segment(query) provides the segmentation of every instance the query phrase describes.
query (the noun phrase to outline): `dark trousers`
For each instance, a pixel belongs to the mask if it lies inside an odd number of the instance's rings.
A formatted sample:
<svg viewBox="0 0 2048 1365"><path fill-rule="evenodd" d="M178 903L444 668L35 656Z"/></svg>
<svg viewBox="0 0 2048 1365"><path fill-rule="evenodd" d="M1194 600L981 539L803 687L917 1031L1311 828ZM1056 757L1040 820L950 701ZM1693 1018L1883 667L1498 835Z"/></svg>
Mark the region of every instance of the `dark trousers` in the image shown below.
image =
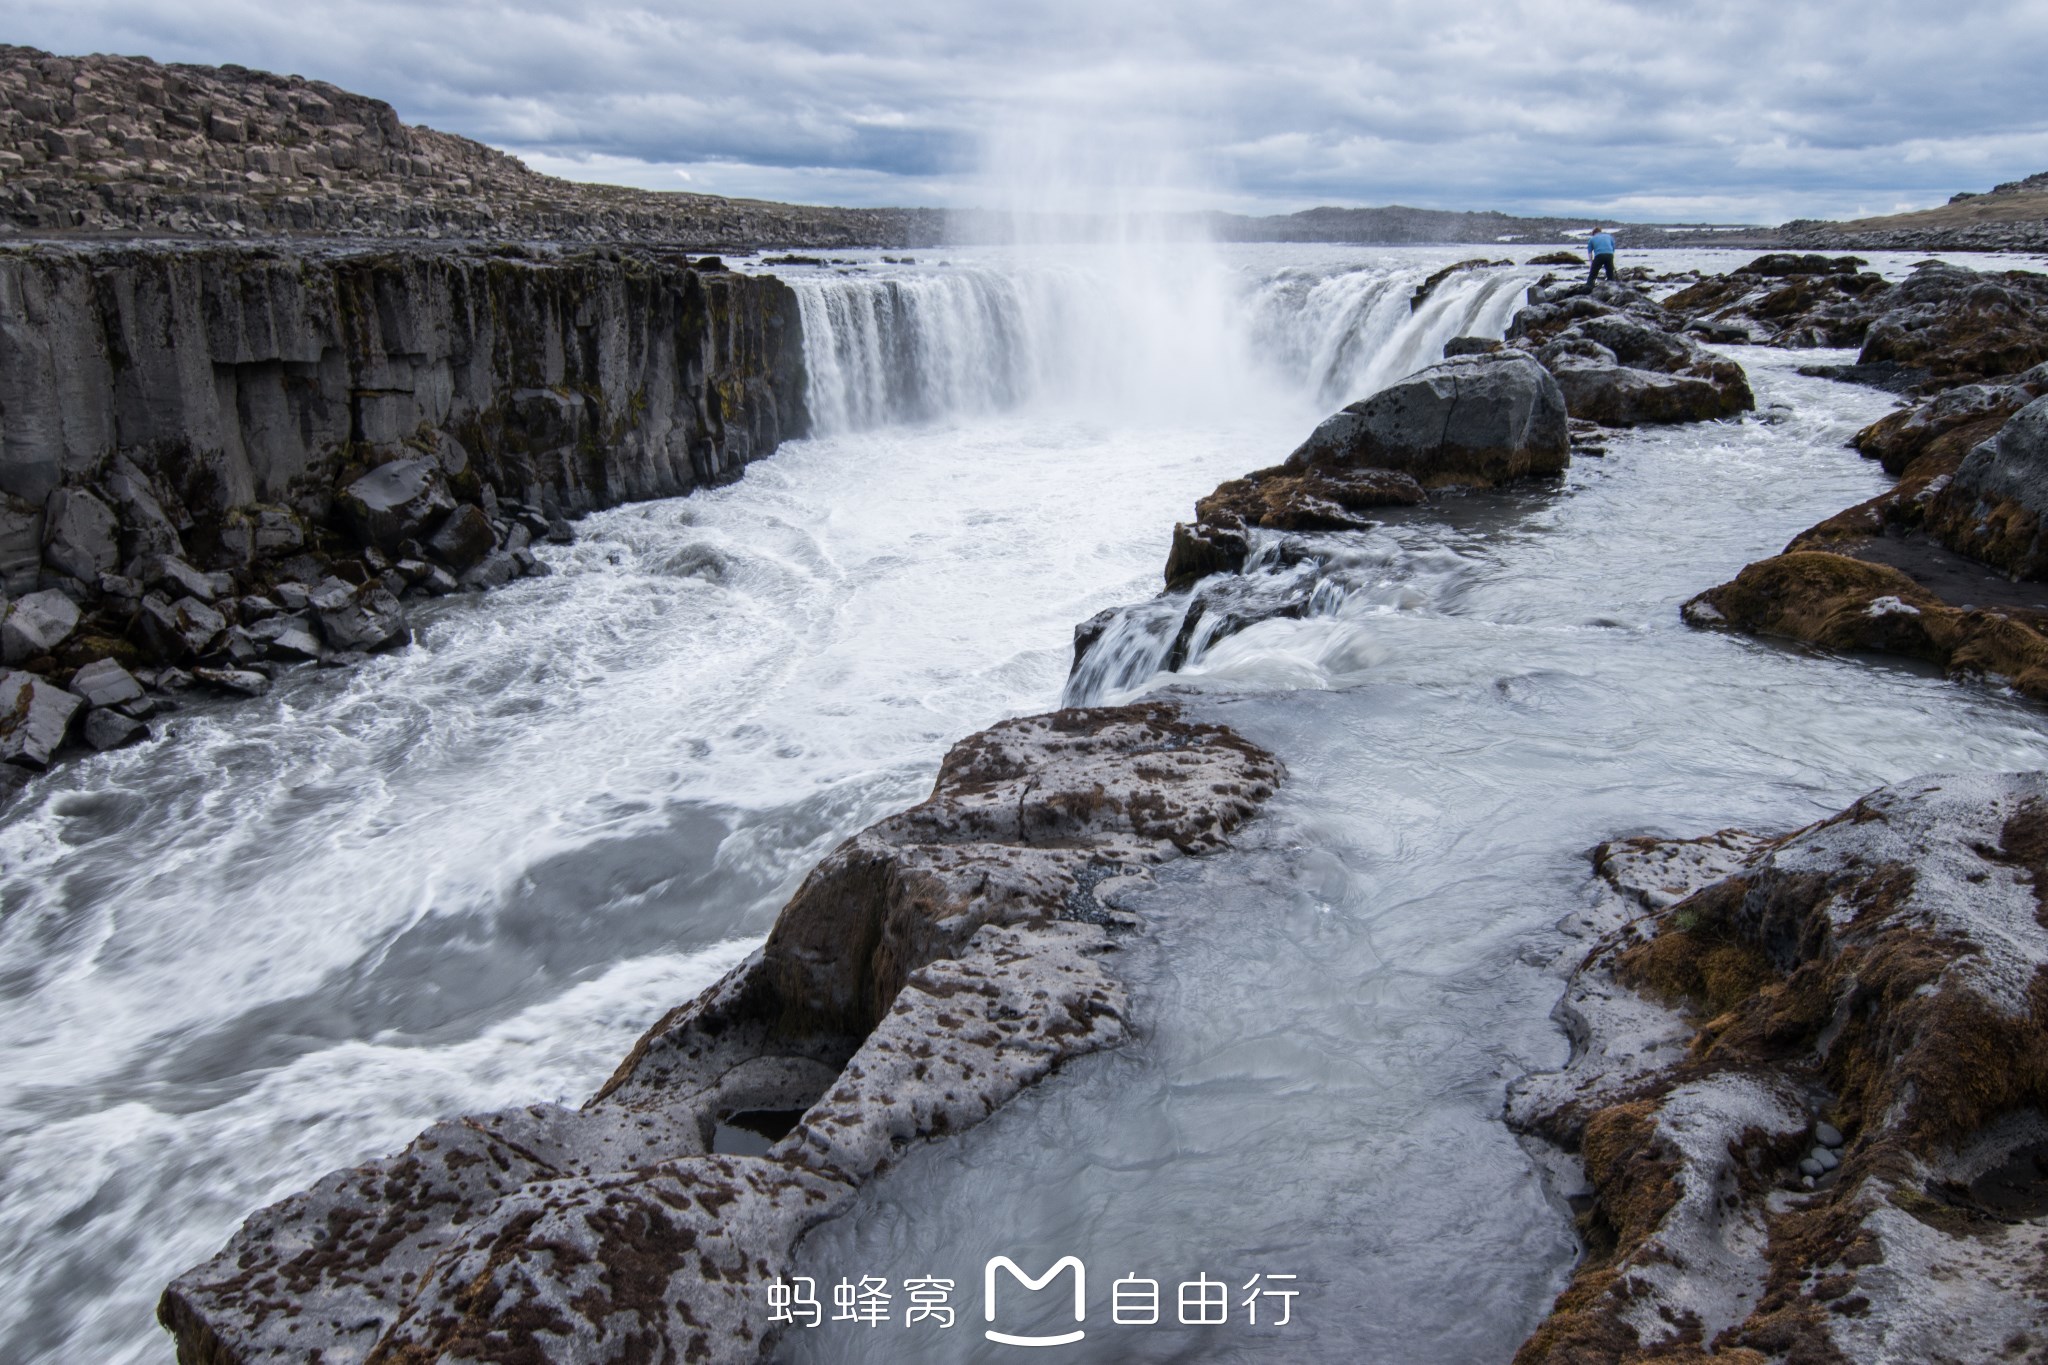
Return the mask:
<svg viewBox="0 0 2048 1365"><path fill-rule="evenodd" d="M1588 287L1592 286L1599 278L1603 269L1608 280L1617 281L1613 253L1600 253L1592 256L1588 280Z"/></svg>

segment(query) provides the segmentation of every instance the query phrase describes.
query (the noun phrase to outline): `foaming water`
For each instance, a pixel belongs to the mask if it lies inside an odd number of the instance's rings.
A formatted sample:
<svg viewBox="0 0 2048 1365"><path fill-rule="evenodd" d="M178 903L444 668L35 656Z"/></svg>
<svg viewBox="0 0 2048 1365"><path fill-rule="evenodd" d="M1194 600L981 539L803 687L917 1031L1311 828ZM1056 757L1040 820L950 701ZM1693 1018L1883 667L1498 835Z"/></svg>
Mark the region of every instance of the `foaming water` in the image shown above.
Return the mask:
<svg viewBox="0 0 2048 1365"><path fill-rule="evenodd" d="M1299 420L1258 412L1229 425L1121 427L1092 417L1007 418L792 443L733 487L589 517L549 578L432 608L414 647L345 672L295 672L259 701L180 713L172 739L59 769L0 822L0 1360L167 1361L152 1305L170 1276L214 1253L244 1215L333 1169L401 1146L436 1117L546 1099L580 1104L655 1017L699 991L756 944L803 872L847 833L923 797L946 745L1004 715L1051 706L1069 663L1072 623L1155 582L1165 526L1253 450L1289 439Z"/></svg>
<svg viewBox="0 0 2048 1365"><path fill-rule="evenodd" d="M1039 1273L1061 1255L1081 1256L1091 1277L1088 1335L1063 1358L1092 1361L1466 1362L1508 1359L1560 1289L1576 1254L1568 1222L1499 1118L1506 1082L1567 1054L1550 1012L1562 984L1547 967L1564 943L1552 926L1589 894L1584 849L1619 834L1795 828L1878 784L1945 767L2036 768L2048 760L2048 736L2034 707L1909 666L1832 656L1683 627L1678 604L1886 482L1841 442L1891 405L1885 395L1796 376L1800 356L1741 350L1767 411L1759 418L1627 435L1553 487L1444 501L1376 531L1318 541L1319 555L1291 562L1272 545L1237 586L1322 596L1321 607L1216 639L1187 668L1096 691L1102 701L1166 689L1278 752L1290 779L1229 855L1175 864L1129 905L1149 922L1118 958L1134 986L1140 1037L1116 1053L1083 1059L965 1135L912 1150L843 1217L806 1238L801 1272L818 1277L952 1278L965 1330L824 1328L793 1331L784 1354L799 1362L1008 1358L982 1336L981 1267L998 1254ZM1128 1274L1162 1283L1165 1326L1120 1328L1109 1319L1111 1282ZM1174 1289L1200 1275L1231 1284L1229 1326L1178 1326ZM1302 1291L1284 1329L1268 1299L1255 1329L1242 1305L1254 1274ZM1063 1305L1028 1307L1006 1300L1004 1330L1057 1332L1074 1326Z"/></svg>

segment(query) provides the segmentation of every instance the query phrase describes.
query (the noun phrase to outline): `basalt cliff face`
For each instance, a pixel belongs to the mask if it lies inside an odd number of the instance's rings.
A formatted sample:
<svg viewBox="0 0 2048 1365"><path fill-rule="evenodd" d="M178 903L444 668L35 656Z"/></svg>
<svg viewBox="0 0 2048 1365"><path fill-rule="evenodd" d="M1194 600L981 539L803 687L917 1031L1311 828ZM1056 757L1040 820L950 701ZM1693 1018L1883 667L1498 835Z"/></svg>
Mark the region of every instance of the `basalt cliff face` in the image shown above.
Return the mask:
<svg viewBox="0 0 2048 1365"><path fill-rule="evenodd" d="M823 208L576 183L536 173L511 156L465 138L403 123L389 104L322 82L229 66L164 65L142 58L111 56L62 57L30 48L0 45L0 233L128 233L214 237L291 234L351 237L443 237L680 243L700 247L923 245L936 241L944 215L928 210Z"/></svg>
<svg viewBox="0 0 2048 1365"><path fill-rule="evenodd" d="M570 537L567 516L626 501L675 495L738 478L748 463L807 430L800 315L787 286L674 254L596 250L552 257L443 249L332 253L162 245L145 249L29 248L0 253L0 583L6 594L0 724L0 789L78 740L105 749L143 738L145 722L194 680L235 693L261 692L276 667L386 648L408 639L404 601L546 572L530 545Z"/></svg>

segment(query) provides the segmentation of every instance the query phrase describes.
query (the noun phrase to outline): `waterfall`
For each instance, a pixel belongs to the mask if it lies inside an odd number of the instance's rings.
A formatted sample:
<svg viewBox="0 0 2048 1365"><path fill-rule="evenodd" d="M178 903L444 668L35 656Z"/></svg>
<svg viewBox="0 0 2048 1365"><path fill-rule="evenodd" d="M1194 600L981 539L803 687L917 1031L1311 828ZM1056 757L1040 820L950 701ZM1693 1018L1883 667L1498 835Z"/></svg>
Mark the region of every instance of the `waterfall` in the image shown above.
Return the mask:
<svg viewBox="0 0 2048 1365"><path fill-rule="evenodd" d="M1313 409L1357 400L1440 358L1443 342L1460 334L1501 335L1535 273L1526 267L1463 271L1445 278L1418 309L1409 300L1439 262L1389 258L1270 269L1236 262L1217 249L1185 245L1172 248L1021 251L946 264L872 263L785 271L801 307L813 427L821 435L1001 412L1036 403L1094 404L1106 410L1197 411L1280 397Z"/></svg>

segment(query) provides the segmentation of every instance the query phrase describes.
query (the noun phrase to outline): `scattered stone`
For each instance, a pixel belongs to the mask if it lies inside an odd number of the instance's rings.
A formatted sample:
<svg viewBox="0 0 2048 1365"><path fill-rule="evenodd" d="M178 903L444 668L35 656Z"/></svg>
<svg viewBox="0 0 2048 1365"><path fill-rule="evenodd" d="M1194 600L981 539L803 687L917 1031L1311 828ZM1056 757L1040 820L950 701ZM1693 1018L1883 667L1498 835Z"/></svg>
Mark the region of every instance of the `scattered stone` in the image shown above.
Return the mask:
<svg viewBox="0 0 2048 1365"><path fill-rule="evenodd" d="M349 590L346 598L337 605L331 591L317 592L313 598L322 635L330 647L339 652L358 651L369 653L397 647L411 642L411 631L402 607L396 599L380 582Z"/></svg>
<svg viewBox="0 0 2048 1365"><path fill-rule="evenodd" d="M159 556L143 564L143 580L146 587L165 589L168 595L191 597L208 604L216 602L217 594L212 579L176 557Z"/></svg>
<svg viewBox="0 0 2048 1365"><path fill-rule="evenodd" d="M0 660L9 665L18 665L51 653L76 631L81 615L78 606L62 592L48 590L29 594L7 606L4 619L0 619Z"/></svg>
<svg viewBox="0 0 2048 1365"><path fill-rule="evenodd" d="M241 668L215 668L202 667L191 670L195 680L224 691L247 697L261 696L268 691L271 684L270 679L260 672Z"/></svg>
<svg viewBox="0 0 2048 1365"><path fill-rule="evenodd" d="M221 613L195 597L184 597L173 604L159 593L150 593L143 598L138 619L150 647L160 656L187 662L209 653L228 625Z"/></svg>
<svg viewBox="0 0 2048 1365"><path fill-rule="evenodd" d="M85 702L72 693L25 672L10 671L0 676L0 761L38 771L47 768L69 734L73 718Z"/></svg>
<svg viewBox="0 0 2048 1365"><path fill-rule="evenodd" d="M106 752L126 747L150 738L150 728L141 721L115 710L95 706L87 712L81 731L84 741L97 752Z"/></svg>
<svg viewBox="0 0 2048 1365"><path fill-rule="evenodd" d="M1845 1140L1840 1131L1832 1125L1822 1121L1816 1125L1814 1130L1816 1141L1821 1145L1830 1149L1843 1147Z"/></svg>
<svg viewBox="0 0 2048 1365"><path fill-rule="evenodd" d="M492 552L498 541L490 519L481 508L466 503L450 514L427 542L427 547L433 555L459 573L477 564Z"/></svg>
<svg viewBox="0 0 2048 1365"><path fill-rule="evenodd" d="M493 550L483 560L461 574L458 581L463 588L472 591L483 591L501 588L519 576L519 563L511 554L501 550Z"/></svg>
<svg viewBox="0 0 2048 1365"><path fill-rule="evenodd" d="M69 689L95 708L110 708L141 699L145 695L141 683L116 661L110 658L102 658L84 666L74 672Z"/></svg>
<svg viewBox="0 0 2048 1365"><path fill-rule="evenodd" d="M262 646L265 657L286 662L318 660L325 652L310 617L300 614L273 617L249 626L249 635Z"/></svg>
<svg viewBox="0 0 2048 1365"><path fill-rule="evenodd" d="M44 563L85 583L96 583L101 574L116 571L120 562L118 523L113 512L92 493L70 488L60 488L50 494L45 521Z"/></svg>

